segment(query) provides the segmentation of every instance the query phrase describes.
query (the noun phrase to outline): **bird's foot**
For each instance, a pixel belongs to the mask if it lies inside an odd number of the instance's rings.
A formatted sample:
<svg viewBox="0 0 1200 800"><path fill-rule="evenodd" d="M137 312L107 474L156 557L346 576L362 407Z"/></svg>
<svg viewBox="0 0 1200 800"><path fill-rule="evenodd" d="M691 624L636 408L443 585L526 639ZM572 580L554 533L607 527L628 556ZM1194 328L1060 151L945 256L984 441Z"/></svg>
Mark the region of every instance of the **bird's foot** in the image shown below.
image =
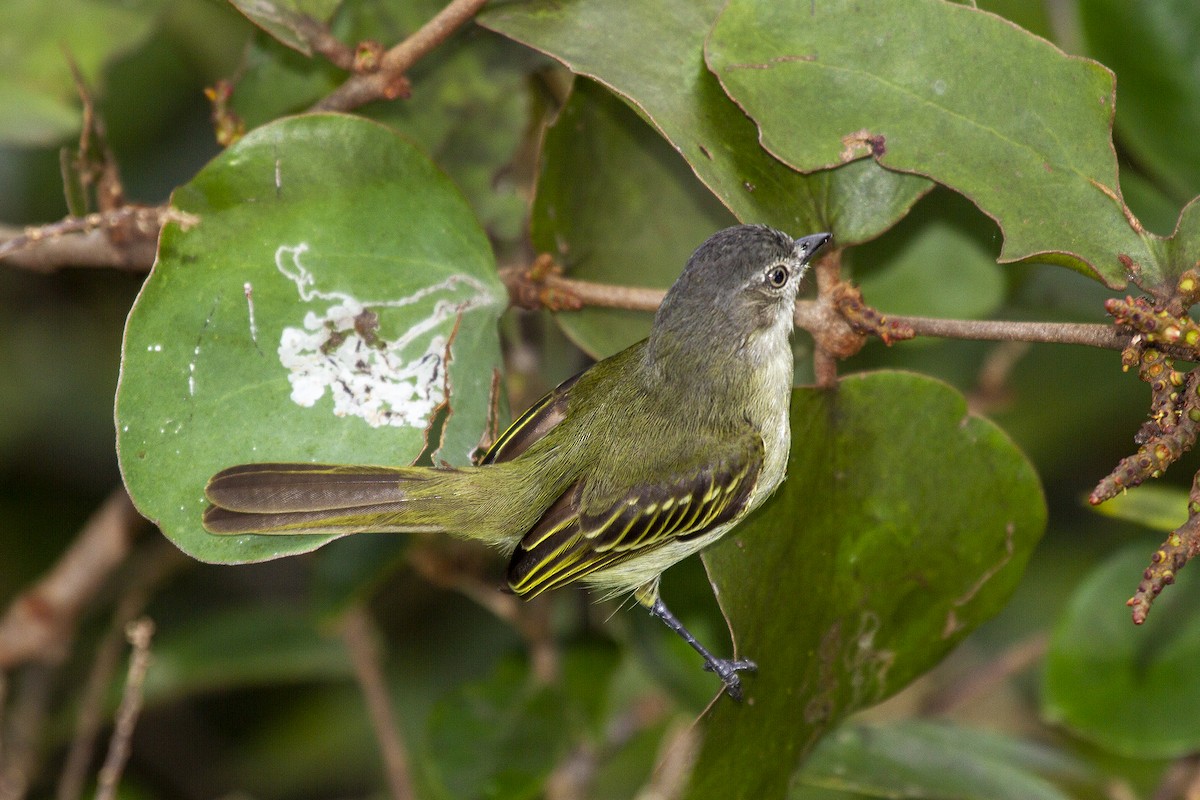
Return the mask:
<svg viewBox="0 0 1200 800"><path fill-rule="evenodd" d="M735 702L742 702L742 691L739 671L747 671L752 672L757 670L756 662L746 659L726 659L708 658L705 664L704 669L715 673L723 681L726 691Z"/></svg>

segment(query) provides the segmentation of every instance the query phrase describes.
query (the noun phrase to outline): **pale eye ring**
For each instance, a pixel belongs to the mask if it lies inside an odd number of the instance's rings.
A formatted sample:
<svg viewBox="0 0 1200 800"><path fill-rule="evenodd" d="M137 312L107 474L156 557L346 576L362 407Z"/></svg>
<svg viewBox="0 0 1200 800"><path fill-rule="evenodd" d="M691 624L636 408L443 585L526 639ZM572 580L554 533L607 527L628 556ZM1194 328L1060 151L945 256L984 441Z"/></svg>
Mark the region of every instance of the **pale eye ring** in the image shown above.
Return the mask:
<svg viewBox="0 0 1200 800"><path fill-rule="evenodd" d="M766 280L773 288L782 288L787 282L790 276L789 270L783 264L777 264L769 269L766 274Z"/></svg>

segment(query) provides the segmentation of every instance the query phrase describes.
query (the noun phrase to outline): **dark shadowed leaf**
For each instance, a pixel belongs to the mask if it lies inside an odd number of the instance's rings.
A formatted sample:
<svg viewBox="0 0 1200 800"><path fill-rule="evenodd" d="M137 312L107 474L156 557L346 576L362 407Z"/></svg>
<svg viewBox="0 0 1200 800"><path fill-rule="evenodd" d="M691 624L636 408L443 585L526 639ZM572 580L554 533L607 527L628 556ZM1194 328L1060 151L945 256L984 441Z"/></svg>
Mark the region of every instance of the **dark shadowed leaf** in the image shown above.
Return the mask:
<svg viewBox="0 0 1200 800"><path fill-rule="evenodd" d="M1180 571L1176 583L1160 595L1145 623L1135 627L1125 604L1153 553L1157 538L1123 550L1098 567L1078 589L1056 629L1046 661L1043 708L1046 717L1113 752L1137 758L1174 757L1200 750L1200 717L1180 710L1200 707L1200 681L1194 667L1200 657L1200 616L1194 612L1200 602L1200 571L1193 566Z"/></svg>
<svg viewBox="0 0 1200 800"><path fill-rule="evenodd" d="M648 286L666 290L678 276L691 252L713 232L737 222L697 180L677 153L622 101L597 84L580 79L545 140L531 224L534 247L552 254L563 264L569 277L621 286ZM594 357L605 357L649 335L652 314L626 310L589 308L557 316L558 323L577 344Z"/></svg>
<svg viewBox="0 0 1200 800"><path fill-rule="evenodd" d="M968 413L964 399L950 387L923 376L900 373L871 373L844 378L833 392L799 388L792 399L792 450L788 477L779 494L704 557L742 655L758 661L759 671L745 679L747 699L741 706L721 697L703 720L705 736L688 797L757 798L782 796L790 774L823 733L850 711L881 701L933 665L974 628L1000 610L1016 584L1046 521L1039 479L1021 452L992 423Z"/></svg>
<svg viewBox="0 0 1200 800"><path fill-rule="evenodd" d="M703 63L703 40L723 3L718 0L672 0L655 4L629 3L624 0L598 0L568 4L545 0L492 8L480 17L480 23L557 58L577 73L592 77L632 102L686 160L699 179L742 221L767 223L795 235L831 229L844 246L875 237L898 220L929 187L927 180L862 164L806 176L787 168L759 146L754 126L724 92ZM797 108L798 115L820 112L820 104ZM796 132L802 135L807 128L801 119Z"/></svg>
<svg viewBox="0 0 1200 800"><path fill-rule="evenodd" d="M1120 103L1116 118L1116 130L1122 145L1130 150L1139 166L1145 167L1182 202L1200 193L1200 139L1179 135L1180 131L1200 130L1200 47L1200 6L1190 0L1163 0L1148 4L1132 4L1118 0L1080 0L1079 14L1087 52L1118 73Z"/></svg>

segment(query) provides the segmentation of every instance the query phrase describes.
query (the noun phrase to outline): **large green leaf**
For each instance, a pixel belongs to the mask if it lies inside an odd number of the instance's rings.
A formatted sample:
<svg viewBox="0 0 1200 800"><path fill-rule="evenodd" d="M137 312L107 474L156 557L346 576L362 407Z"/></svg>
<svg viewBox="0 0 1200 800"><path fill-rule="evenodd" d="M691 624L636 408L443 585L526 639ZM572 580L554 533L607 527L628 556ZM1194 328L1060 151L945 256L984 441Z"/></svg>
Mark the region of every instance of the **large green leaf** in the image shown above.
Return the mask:
<svg viewBox="0 0 1200 800"><path fill-rule="evenodd" d="M500 365L495 323L508 298L495 273L490 247L466 203L443 174L409 142L377 124L339 114L287 119L258 129L217 158L172 197L175 207L200 219L191 230L169 226L160 240L159 258L128 319L117 400L118 448L122 472L136 505L182 549L201 560L240 563L311 550L330 537L211 536L200 525L204 482L217 470L237 463L278 460L408 464L424 449L427 428L445 400L449 411L436 459L465 464L486 426L493 373Z"/></svg>
<svg viewBox="0 0 1200 800"><path fill-rule="evenodd" d="M427 766L432 796L449 800L503 800L541 797L540 786L571 744L564 695L553 687L530 685L526 666L511 661L503 662L494 675L484 682L469 685L443 699L431 712L425 737L426 752L421 755Z"/></svg>
<svg viewBox="0 0 1200 800"><path fill-rule="evenodd" d="M1139 235L1127 221L1117 181L1117 163L1111 140L1114 94L1113 74L1097 63L1066 55L1049 43L992 14L942 0L833 0L816 4L775 3L770 0L731 0L717 21L706 46L708 62L726 90L758 124L764 147L797 169L812 170L872 155L885 166L930 177L964 194L996 220L1005 234L1001 260L1036 259L1061 263L1097 277L1112 287L1123 286L1127 275L1117 256L1125 254L1141 265L1150 281L1162 275L1145 235Z"/></svg>
<svg viewBox="0 0 1200 800"><path fill-rule="evenodd" d="M93 87L99 81L101 70L110 59L135 47L149 34L162 3L158 0L115 2L108 0L68 0L50 5L39 0L8 0L4 7L4 22L0 26L0 141L33 146L51 144L77 132L81 119L78 93L69 67L73 59L84 77Z"/></svg>
<svg viewBox="0 0 1200 800"><path fill-rule="evenodd" d="M1124 549L1099 566L1077 590L1056 629L1046 661L1043 702L1043 715L1113 752L1137 758L1176 757L1200 750L1200 719L1193 713L1180 713L1200 706L1200 684L1195 667L1200 655L1200 617L1194 612L1200 601L1200 570L1190 567L1179 572L1176 583L1156 599L1154 611L1143 625L1135 626L1123 601L1131 595L1155 545L1149 541Z"/></svg>
<svg viewBox="0 0 1200 800"><path fill-rule="evenodd" d="M1145 4L1132 4L1123 0L1080 0L1079 9L1081 29L1088 52L1116 71L1119 77L1120 105L1116 118L1116 130L1123 146L1129 149L1138 164L1150 170L1181 202L1200 193L1200 140L1193 136L1180 136L1180 132L1200 129L1200 47L1200 5L1190 0L1166 0Z"/></svg>
<svg viewBox="0 0 1200 800"><path fill-rule="evenodd" d="M740 705L721 699L703 721L705 736L688 797L753 798L782 796L793 769L824 732L850 711L878 702L932 666L978 624L998 612L1016 584L1046 521L1039 480L1022 453L992 424L968 413L964 399L950 387L923 376L900 373L868 373L843 379L834 390L799 389L794 393L791 412L793 444L788 478L778 495L704 557L742 655L758 661L759 671L743 680L748 701Z"/></svg>
<svg viewBox="0 0 1200 800"><path fill-rule="evenodd" d="M703 62L703 42L723 0L671 0L651 4L604 0L565 4L553 0L492 7L479 18L480 23L553 56L577 73L590 76L628 99L680 152L699 178L740 220L770 224L795 235L831 229L845 246L877 236L903 215L929 187L928 181L866 164L805 176L776 161L757 144L755 127L725 95ZM797 131L808 130L802 122Z"/></svg>

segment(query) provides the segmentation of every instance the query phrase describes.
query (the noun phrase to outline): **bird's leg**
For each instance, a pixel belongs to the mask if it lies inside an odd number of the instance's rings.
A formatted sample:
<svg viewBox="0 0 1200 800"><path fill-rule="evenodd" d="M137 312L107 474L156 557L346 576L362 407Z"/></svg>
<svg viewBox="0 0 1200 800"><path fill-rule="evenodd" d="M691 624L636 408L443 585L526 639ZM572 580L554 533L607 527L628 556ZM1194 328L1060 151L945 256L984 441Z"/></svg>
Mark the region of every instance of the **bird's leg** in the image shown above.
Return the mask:
<svg viewBox="0 0 1200 800"><path fill-rule="evenodd" d="M684 626L665 605L660 597L655 597L649 609L652 614L663 622L701 655L705 662L704 669L714 672L721 678L730 697L739 703L742 698L739 670L755 671L758 666L751 660L720 659L713 656Z"/></svg>

